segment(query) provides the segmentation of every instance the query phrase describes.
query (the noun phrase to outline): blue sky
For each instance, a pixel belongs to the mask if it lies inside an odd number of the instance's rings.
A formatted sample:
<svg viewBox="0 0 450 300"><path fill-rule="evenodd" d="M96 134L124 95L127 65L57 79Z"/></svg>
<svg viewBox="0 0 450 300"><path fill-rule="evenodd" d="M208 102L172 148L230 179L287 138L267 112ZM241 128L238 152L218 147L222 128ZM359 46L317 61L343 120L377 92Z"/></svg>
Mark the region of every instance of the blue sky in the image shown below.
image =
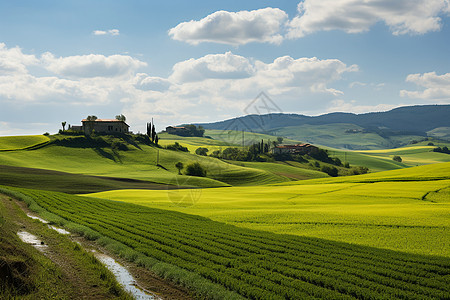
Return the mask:
<svg viewBox="0 0 450 300"><path fill-rule="evenodd" d="M86 115L96 115L100 118L113 118L118 114L124 114L133 131L144 131L146 122L154 118L159 130L169 125L193 122L208 122L244 115L255 98L263 91L276 105L280 111L314 115L337 111L361 113L387 110L400 106L422 104L450 104L450 8L448 0L399 0L395 1L377 0L229 1L6 1L0 0L0 135L55 133L63 120L77 126Z"/></svg>

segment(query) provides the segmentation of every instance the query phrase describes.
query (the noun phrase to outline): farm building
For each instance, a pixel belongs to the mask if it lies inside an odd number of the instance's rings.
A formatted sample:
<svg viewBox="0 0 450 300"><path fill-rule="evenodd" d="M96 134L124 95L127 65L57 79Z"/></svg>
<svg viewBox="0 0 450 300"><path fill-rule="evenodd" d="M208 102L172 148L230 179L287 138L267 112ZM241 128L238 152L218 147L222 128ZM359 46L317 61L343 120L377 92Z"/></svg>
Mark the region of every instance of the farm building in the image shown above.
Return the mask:
<svg viewBox="0 0 450 300"><path fill-rule="evenodd" d="M100 119L92 120L82 119L82 126L72 126L71 129L75 131L80 131L88 135L94 131L97 133L104 133L108 134L117 133L129 133L129 126L124 121L113 119Z"/></svg>
<svg viewBox="0 0 450 300"><path fill-rule="evenodd" d="M179 127L173 126L169 126L167 127L166 128L166 132L170 134L179 135L184 135L188 133L188 131L186 127Z"/></svg>
<svg viewBox="0 0 450 300"><path fill-rule="evenodd" d="M273 148L272 149L272 153L275 154L307 154L315 151L319 149L317 147L307 143L304 144L298 144L292 145L282 144L278 145Z"/></svg>

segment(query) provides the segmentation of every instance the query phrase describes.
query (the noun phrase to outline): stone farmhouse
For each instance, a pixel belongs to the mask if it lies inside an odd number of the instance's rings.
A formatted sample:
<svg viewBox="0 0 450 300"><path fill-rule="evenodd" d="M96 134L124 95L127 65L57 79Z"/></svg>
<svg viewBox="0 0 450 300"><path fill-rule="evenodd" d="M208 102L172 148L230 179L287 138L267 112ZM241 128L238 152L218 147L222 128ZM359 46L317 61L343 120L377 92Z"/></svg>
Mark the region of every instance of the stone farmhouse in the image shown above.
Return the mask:
<svg viewBox="0 0 450 300"><path fill-rule="evenodd" d="M317 147L307 143L303 143L305 144L300 144L292 145L282 144L278 145L273 148L272 149L272 153L275 154L307 154L318 150L318 148Z"/></svg>
<svg viewBox="0 0 450 300"><path fill-rule="evenodd" d="M129 126L124 121L113 119L100 119L92 120L82 119L82 126L72 126L70 129L74 131L78 131L82 132L87 135L91 134L94 130L97 133L111 134L118 133L129 133Z"/></svg>

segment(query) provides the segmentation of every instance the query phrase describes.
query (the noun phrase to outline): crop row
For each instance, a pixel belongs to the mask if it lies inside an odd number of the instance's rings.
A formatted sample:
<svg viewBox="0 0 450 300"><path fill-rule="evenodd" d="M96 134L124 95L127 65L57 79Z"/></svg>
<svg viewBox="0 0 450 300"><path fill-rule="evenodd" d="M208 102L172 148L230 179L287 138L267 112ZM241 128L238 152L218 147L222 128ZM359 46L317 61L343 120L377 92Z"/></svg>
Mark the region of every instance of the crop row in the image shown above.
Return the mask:
<svg viewBox="0 0 450 300"><path fill-rule="evenodd" d="M313 298L344 299L356 298L361 299L440 299L449 297L450 260L446 258L420 256L311 238L269 233L240 228L212 221L206 218L123 203L57 193L32 190L21 191L33 198L37 204L48 211L72 222L88 227L102 235L119 242L138 252L163 262L169 263L200 275L212 282L219 284L248 298L257 299L265 298L284 299Z"/></svg>

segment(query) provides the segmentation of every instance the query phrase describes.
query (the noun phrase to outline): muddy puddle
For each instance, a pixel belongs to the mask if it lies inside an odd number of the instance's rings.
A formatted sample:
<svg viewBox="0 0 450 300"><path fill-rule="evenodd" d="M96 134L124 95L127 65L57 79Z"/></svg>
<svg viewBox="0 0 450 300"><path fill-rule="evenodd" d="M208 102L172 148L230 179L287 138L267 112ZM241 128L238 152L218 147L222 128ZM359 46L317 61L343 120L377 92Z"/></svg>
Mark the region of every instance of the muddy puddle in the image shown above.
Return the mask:
<svg viewBox="0 0 450 300"><path fill-rule="evenodd" d="M48 225L49 228L54 230L61 234L71 234L67 230L53 226L54 225ZM43 223L45 224L49 224L49 222L37 216L31 215L32 214L27 214L27 216L33 219L38 220Z"/></svg>
<svg viewBox="0 0 450 300"><path fill-rule="evenodd" d="M118 282L123 286L124 290L132 294L135 299L160 299L160 298L148 291L146 291L138 287L136 282L132 276L125 267L121 265L112 258L102 253L94 252L95 257L105 265L115 276Z"/></svg>
<svg viewBox="0 0 450 300"><path fill-rule="evenodd" d="M161 299L149 291L140 288L137 284L133 277L126 268L121 265L117 262L111 257L93 250L94 256L110 270L115 276L118 282L123 286L124 290L132 294L135 299ZM42 244L40 240L35 236L25 231L20 231L22 232L18 232L19 237L26 243L30 244L42 251L47 245ZM27 214L27 216L33 219L38 220L43 223L48 225L48 227L56 231L61 234L71 234L67 230L50 225L49 222L35 215ZM77 243L81 245L81 243L77 241Z"/></svg>
<svg viewBox="0 0 450 300"><path fill-rule="evenodd" d="M46 245L34 235L28 232L24 231L19 231L17 234L22 241L33 246L37 249L41 251L44 251L48 246Z"/></svg>

